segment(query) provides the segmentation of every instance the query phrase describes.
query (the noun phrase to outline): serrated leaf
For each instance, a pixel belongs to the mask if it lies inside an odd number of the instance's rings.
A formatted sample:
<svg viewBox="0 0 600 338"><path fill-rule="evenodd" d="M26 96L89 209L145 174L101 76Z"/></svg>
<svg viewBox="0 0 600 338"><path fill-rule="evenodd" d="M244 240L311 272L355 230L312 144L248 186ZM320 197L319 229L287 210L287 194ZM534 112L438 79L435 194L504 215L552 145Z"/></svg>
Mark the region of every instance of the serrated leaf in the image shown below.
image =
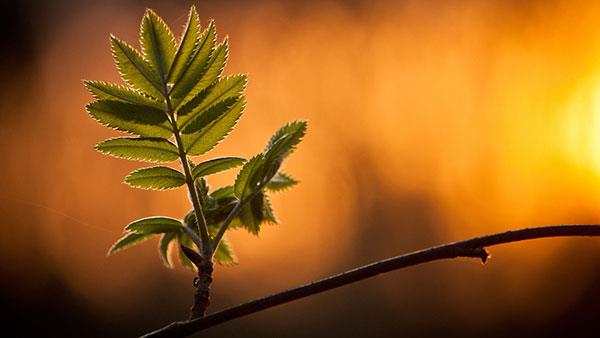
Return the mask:
<svg viewBox="0 0 600 338"><path fill-rule="evenodd" d="M282 191L287 189L299 183L299 182L287 174L281 171L279 171L269 182L266 187L268 190L276 192Z"/></svg>
<svg viewBox="0 0 600 338"><path fill-rule="evenodd" d="M176 53L177 48L174 36L166 24L154 11L148 9L143 17L140 32L140 44L145 58L157 73L162 82L165 83Z"/></svg>
<svg viewBox="0 0 600 338"><path fill-rule="evenodd" d="M279 222L277 218L274 213L269 196L266 193L264 196L263 213L264 221L274 224L278 224Z"/></svg>
<svg viewBox="0 0 600 338"><path fill-rule="evenodd" d="M114 101L101 100L90 103L86 107L87 111L95 120L104 125L118 130L139 135L139 136L169 138L172 134L171 127L164 112L150 107L137 105Z"/></svg>
<svg viewBox="0 0 600 338"><path fill-rule="evenodd" d="M219 244L219 245L215 251L214 256L215 260L218 264L225 265L231 265L237 263L237 258L228 239L224 236Z"/></svg>
<svg viewBox="0 0 600 338"><path fill-rule="evenodd" d="M170 245L173 240L177 237L178 233L176 232L170 232L162 234L159 243L159 252L163 261L164 265L169 268L173 268L173 264L171 260Z"/></svg>
<svg viewBox="0 0 600 338"><path fill-rule="evenodd" d="M193 243L191 239L186 233L182 232L178 233L178 237L180 245L178 248L178 254L180 262L183 266L188 268L195 269L195 266L186 256L181 248L181 245L185 246L189 248L193 245Z"/></svg>
<svg viewBox="0 0 600 338"><path fill-rule="evenodd" d="M116 84L99 81L84 81L85 86L96 99L101 100L110 100L139 105L145 105L157 109L164 109L163 104L149 97L145 96L136 90Z"/></svg>
<svg viewBox="0 0 600 338"><path fill-rule="evenodd" d="M242 207L238 216L244 228L254 235L258 235L260 228L261 223L264 221L264 200L263 195L264 194L260 193L255 196L252 199L249 203L247 203Z"/></svg>
<svg viewBox="0 0 600 338"><path fill-rule="evenodd" d="M130 246L137 244L151 237L151 234L142 234L132 233L128 233L116 242L113 245L109 250L108 255L111 255Z"/></svg>
<svg viewBox="0 0 600 338"><path fill-rule="evenodd" d="M202 162L195 166L192 171L192 175L194 179L198 179L199 177L203 177L240 166L245 162L245 159L238 157L221 157Z"/></svg>
<svg viewBox="0 0 600 338"><path fill-rule="evenodd" d="M101 153L124 159L145 161L150 162L168 162L177 160L179 156L177 147L168 140L160 138L112 138L98 143L95 148Z"/></svg>
<svg viewBox="0 0 600 338"><path fill-rule="evenodd" d="M224 102L226 103L220 110L225 110L233 105L242 94L247 83L247 76L242 74L238 74L223 78L217 82L205 91L200 92L197 96L179 110L177 124L184 133L191 133L200 129L205 125L194 121L198 119L202 119L209 109Z"/></svg>
<svg viewBox="0 0 600 338"><path fill-rule="evenodd" d="M261 177L261 175L264 163L264 158L263 154L258 154L248 161L243 167L239 173L235 181L234 186L234 193L237 198L241 200L245 198L251 194L256 189Z"/></svg>
<svg viewBox="0 0 600 338"><path fill-rule="evenodd" d="M206 110L200 114L188 124L182 132L182 133L186 134L190 134L200 130L204 128L213 122L229 112L235 105L238 101L240 97L232 97L217 103Z"/></svg>
<svg viewBox="0 0 600 338"><path fill-rule="evenodd" d="M217 189L213 191L210 195L212 198L217 200L222 198L229 197L234 197L233 186L227 185L229 186L224 186Z"/></svg>
<svg viewBox="0 0 600 338"><path fill-rule="evenodd" d="M157 216L153 217L149 217L137 220L127 225L125 229L127 231L140 234L152 234L161 233L176 232L181 231L183 226L179 220L168 217Z"/></svg>
<svg viewBox="0 0 600 338"><path fill-rule="evenodd" d="M213 22L211 21L208 26L202 34L192 55L188 63L183 68L179 77L174 78L174 85L170 93L173 98L175 108L189 99L187 97L193 97L214 81L216 77L207 85L203 88L198 87L199 82L207 76L207 72L211 70L211 66L214 62L215 57L223 53L223 47L214 48L216 41L216 30Z"/></svg>
<svg viewBox="0 0 600 338"><path fill-rule="evenodd" d="M141 91L157 99L164 97L162 91L159 75L154 71L149 63L145 61L138 51L123 41L111 35L111 45L114 59L120 74L124 81L136 89Z"/></svg>
<svg viewBox="0 0 600 338"><path fill-rule="evenodd" d="M200 33L200 22L199 17L196 11L195 6L191 6L187 23L184 29L180 42L167 78L167 83L175 83L174 79L179 79L181 75L187 68L188 64L194 54L194 52L199 45Z"/></svg>
<svg viewBox="0 0 600 338"><path fill-rule="evenodd" d="M265 180L270 180L277 172L284 158L294 151L296 146L302 139L305 134L307 126L306 121L292 121L277 130L270 140L264 152L265 158Z"/></svg>
<svg viewBox="0 0 600 338"><path fill-rule="evenodd" d="M229 134L241 116L245 107L246 102L243 97L225 113L221 115L199 131L192 134L183 134L181 137L187 154L191 156L201 155L211 150Z"/></svg>
<svg viewBox="0 0 600 338"><path fill-rule="evenodd" d="M219 79L225 67L228 57L228 41L226 38L220 45L216 47L211 55L201 78L189 92L182 101L182 104L185 104L194 98L199 93Z"/></svg>
<svg viewBox="0 0 600 338"><path fill-rule="evenodd" d="M126 176L125 181L130 186L143 189L158 190L173 189L185 184L185 176L177 170L168 167L160 166L152 167L137 169Z"/></svg>

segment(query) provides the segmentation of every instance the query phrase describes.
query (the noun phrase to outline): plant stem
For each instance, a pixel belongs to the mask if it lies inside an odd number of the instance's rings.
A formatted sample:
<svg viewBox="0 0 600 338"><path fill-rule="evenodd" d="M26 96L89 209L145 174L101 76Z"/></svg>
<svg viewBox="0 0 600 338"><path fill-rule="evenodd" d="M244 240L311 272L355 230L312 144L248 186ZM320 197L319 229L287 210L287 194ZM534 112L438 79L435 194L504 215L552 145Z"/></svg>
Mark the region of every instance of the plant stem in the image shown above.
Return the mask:
<svg viewBox="0 0 600 338"><path fill-rule="evenodd" d="M217 233L214 238L212 246L212 253L216 252L217 248L225 233L228 227L240 210L244 205L250 201L263 189L264 185L261 185L250 195L244 199L237 202L233 209L230 212L219 229Z"/></svg>
<svg viewBox="0 0 600 338"><path fill-rule="evenodd" d="M385 273L396 270L433 261L461 257L470 257L479 258L484 264L489 257L485 247L526 240L550 237L573 236L600 236L600 225L556 225L516 230L487 235L457 242L449 243L383 260L348 271L272 295L261 298L193 320L172 323L159 330L146 334L142 338L175 337L185 337L205 329L243 316L261 311L272 307L333 289Z"/></svg>
<svg viewBox="0 0 600 338"><path fill-rule="evenodd" d="M201 204L196 190L194 185L194 181L182 141L180 133L172 107L169 95L166 94L167 112L171 118L171 121L178 150L181 164L183 168L186 181L197 221L201 242L199 249L203 258L210 258L212 254L211 245L205 218Z"/></svg>

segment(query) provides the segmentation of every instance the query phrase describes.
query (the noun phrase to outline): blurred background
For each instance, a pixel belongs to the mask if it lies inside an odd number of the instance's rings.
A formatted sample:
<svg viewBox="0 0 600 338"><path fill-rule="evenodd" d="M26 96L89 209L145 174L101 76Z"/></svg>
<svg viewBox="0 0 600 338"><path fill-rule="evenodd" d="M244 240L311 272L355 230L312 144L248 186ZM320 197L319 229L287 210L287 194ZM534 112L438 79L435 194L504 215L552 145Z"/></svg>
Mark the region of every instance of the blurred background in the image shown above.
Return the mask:
<svg viewBox="0 0 600 338"><path fill-rule="evenodd" d="M229 235L240 261L235 267L217 267L214 278L212 311L230 306L376 260L441 243L514 228L546 224L600 222L600 4L593 1L315 1L290 2L262 1L4 1L0 5L0 74L0 152L2 156L0 202L0 302L6 336L128 337L139 335L186 317L193 292L193 273L178 266L172 271L162 267L154 239L108 258L104 255L128 222L155 213L179 218L190 208L185 191L151 192L131 189L121 183L122 177L141 164L102 156L93 150L94 143L116 134L94 122L83 109L90 100L81 79L119 81L111 58L108 36L112 33L136 45L140 19L146 6L155 9L179 35L191 3L196 5L204 24L214 17L220 38L229 35L231 53L226 73L244 72L249 75L247 110L234 133L208 156L227 155L249 156L261 150L272 132L289 119L306 118L310 122L308 135L285 168L303 183L273 200L282 225L265 227L258 238L241 231ZM212 328L197 337L531 337L591 337L600 331L600 241L582 238L541 240L491 248L492 260L486 265L464 260L438 262L385 275L256 314ZM232 179L235 173L224 173L209 181L215 187Z"/></svg>

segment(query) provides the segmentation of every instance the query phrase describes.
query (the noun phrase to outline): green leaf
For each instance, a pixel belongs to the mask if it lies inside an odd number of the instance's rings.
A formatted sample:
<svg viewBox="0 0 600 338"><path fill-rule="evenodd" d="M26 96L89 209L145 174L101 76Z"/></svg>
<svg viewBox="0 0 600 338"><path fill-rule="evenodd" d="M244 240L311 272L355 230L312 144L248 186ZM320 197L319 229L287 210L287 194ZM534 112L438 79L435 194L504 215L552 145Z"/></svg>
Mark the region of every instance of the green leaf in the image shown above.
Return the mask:
<svg viewBox="0 0 600 338"><path fill-rule="evenodd" d="M187 23L181 38L180 42L167 78L167 83L175 83L174 79L179 79L181 75L187 68L187 66L194 52L198 46L199 38L200 40L200 22L199 17L196 11L195 6L191 6Z"/></svg>
<svg viewBox="0 0 600 338"><path fill-rule="evenodd" d="M126 176L125 181L130 186L143 189L158 190L173 189L185 184L185 176L177 170L168 167L160 166L152 167L137 169Z"/></svg>
<svg viewBox="0 0 600 338"><path fill-rule="evenodd" d="M299 182L287 174L281 171L279 171L269 182L266 187L268 190L276 192L282 191L287 189L299 183Z"/></svg>
<svg viewBox="0 0 600 338"><path fill-rule="evenodd" d="M247 83L247 76L242 74L238 74L223 78L206 90L201 93L178 111L178 124L183 133L191 133L197 131L203 127L202 123L193 123L198 119L202 119L209 109L223 102L229 102L220 111L226 111L228 107L235 103L236 99L241 96Z"/></svg>
<svg viewBox="0 0 600 338"><path fill-rule="evenodd" d="M158 75L147 61L145 61L138 51L123 41L111 35L111 45L116 65L122 78L130 85L154 98L158 99L163 97L160 79Z"/></svg>
<svg viewBox="0 0 600 338"><path fill-rule="evenodd" d="M177 160L179 156L176 146L168 140L160 138L112 138L101 142L96 145L96 149L101 153L124 159L145 161L150 162L168 162Z"/></svg>
<svg viewBox="0 0 600 338"><path fill-rule="evenodd" d="M164 112L154 108L114 101L101 100L90 103L86 107L89 113L99 123L114 129L139 135L139 136L169 138L172 134L171 127Z"/></svg>
<svg viewBox="0 0 600 338"><path fill-rule="evenodd" d="M266 193L264 196L263 213L264 221L270 223L274 224L278 224L279 222L273 211L271 203L269 196Z"/></svg>
<svg viewBox="0 0 600 338"><path fill-rule="evenodd" d="M144 59L148 61L153 68L157 72L162 83L166 83L167 77L174 59L177 47L173 34L165 23L154 11L147 9L145 14L142 20L140 34L140 43L144 55Z"/></svg>
<svg viewBox="0 0 600 338"><path fill-rule="evenodd" d="M127 225L125 229L127 231L140 234L149 234L164 233L181 231L183 226L179 220L172 218L166 217L156 216L154 217L150 217L137 220Z"/></svg>
<svg viewBox="0 0 600 338"><path fill-rule="evenodd" d="M260 228L261 223L263 223L264 219L264 195L262 192L254 196L250 202L245 204L240 211L239 218L241 222L243 227L253 234L258 235Z"/></svg>
<svg viewBox="0 0 600 338"><path fill-rule="evenodd" d="M214 253L214 257L217 263L223 265L231 265L237 263L237 258L227 238L224 236L218 246Z"/></svg>
<svg viewBox="0 0 600 338"><path fill-rule="evenodd" d="M206 176L223 171L229 169L237 167L241 165L245 162L245 159L238 157L221 157L199 163L192 171L192 175L194 179L201 177Z"/></svg>
<svg viewBox="0 0 600 338"><path fill-rule="evenodd" d="M190 60L183 69L180 77L174 79L174 85L171 92L175 107L179 106L186 98L190 98L201 92L204 88L197 87L200 81L207 76L207 72L211 69L215 56L223 53L221 45L215 51L214 47L216 42L216 30L213 22L211 21L207 29L202 34ZM206 87L214 82L215 76L212 80Z"/></svg>
<svg viewBox="0 0 600 338"><path fill-rule="evenodd" d="M305 134L307 126L307 121L292 121L283 126L273 135L264 151L265 159L265 180L270 180L277 172L284 158L294 151L296 146L302 139Z"/></svg>
<svg viewBox="0 0 600 338"><path fill-rule="evenodd" d="M199 93L215 82L222 74L228 58L228 41L226 38L220 45L215 48L209 59L204 72L201 78L189 92L181 103L184 104L191 100Z"/></svg>
<svg viewBox="0 0 600 338"><path fill-rule="evenodd" d="M182 139L186 153L191 156L201 155L211 150L229 134L241 116L245 107L246 102L243 97L226 112L214 120L208 125L197 132L190 134L183 134Z"/></svg>
<svg viewBox="0 0 600 338"><path fill-rule="evenodd" d="M210 195L213 199L219 199L229 197L234 197L233 186L227 185L229 186L224 186L217 189L213 191Z"/></svg>
<svg viewBox="0 0 600 338"><path fill-rule="evenodd" d="M161 237L159 243L159 252L163 261L164 265L169 268L173 268L173 264L170 257L169 246L170 248L170 243L178 236L178 232L167 232L169 233L164 233Z"/></svg>
<svg viewBox="0 0 600 338"><path fill-rule="evenodd" d="M193 263L189 260L180 247L178 247L179 257L180 262L183 266L188 268L195 269L195 267ZM191 239L186 233L182 232L181 231L178 235L179 243L189 248L193 245L193 243Z"/></svg>
<svg viewBox="0 0 600 338"><path fill-rule="evenodd" d="M264 163L264 158L263 154L258 154L248 161L243 167L239 173L235 181L234 186L234 193L237 198L241 200L245 198L251 194L257 187L262 175L261 175Z"/></svg>
<svg viewBox="0 0 600 338"><path fill-rule="evenodd" d="M128 233L116 242L113 245L109 250L108 255L111 255L130 246L137 244L151 237L151 234L142 234L132 233Z"/></svg>
<svg viewBox="0 0 600 338"><path fill-rule="evenodd" d="M206 110L200 114L198 114L196 118L191 121L181 133L188 134L193 133L198 131L204 128L210 124L217 119L226 114L234 107L239 100L239 97L232 97L217 103Z"/></svg>
<svg viewBox="0 0 600 338"><path fill-rule="evenodd" d="M84 84L94 97L99 100L110 100L139 105L145 105L153 108L162 110L164 105L164 104L142 94L136 90L116 84L109 83L101 81L84 81Z"/></svg>

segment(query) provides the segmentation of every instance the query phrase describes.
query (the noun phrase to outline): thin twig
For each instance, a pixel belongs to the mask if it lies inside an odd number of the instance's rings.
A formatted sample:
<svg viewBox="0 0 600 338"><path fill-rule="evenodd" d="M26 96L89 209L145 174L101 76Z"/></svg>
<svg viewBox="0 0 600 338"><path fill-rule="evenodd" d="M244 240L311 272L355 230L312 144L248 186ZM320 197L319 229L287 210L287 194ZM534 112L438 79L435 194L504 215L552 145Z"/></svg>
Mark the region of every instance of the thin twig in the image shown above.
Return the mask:
<svg viewBox="0 0 600 338"><path fill-rule="evenodd" d="M220 311L199 319L171 323L163 328L147 334L142 338L173 337L185 337L210 327L250 314L255 313L279 305L346 285L384 273L432 261L461 257L472 257L481 259L484 264L489 256L484 247L526 240L550 237L573 236L600 236L600 225L557 225L522 229L487 235L457 242L450 243L390 258L367 265L272 295L261 298L227 309Z"/></svg>

